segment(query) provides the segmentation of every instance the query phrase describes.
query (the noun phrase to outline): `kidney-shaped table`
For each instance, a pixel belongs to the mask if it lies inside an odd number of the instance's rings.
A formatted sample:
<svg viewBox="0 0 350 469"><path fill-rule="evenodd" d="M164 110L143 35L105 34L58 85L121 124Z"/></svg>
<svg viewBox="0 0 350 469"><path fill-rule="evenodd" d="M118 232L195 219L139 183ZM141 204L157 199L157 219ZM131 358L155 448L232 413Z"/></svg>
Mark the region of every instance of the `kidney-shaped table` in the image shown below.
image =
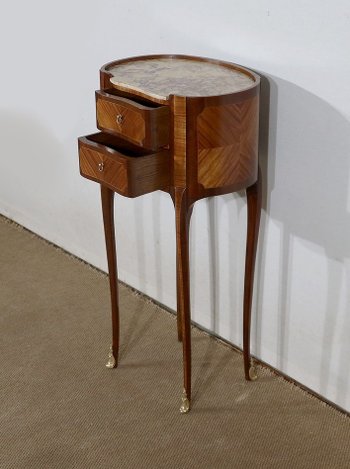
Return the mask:
<svg viewBox="0 0 350 469"><path fill-rule="evenodd" d="M180 412L189 412L191 397L191 352L189 270L189 224L194 203L200 199L246 189L248 216L243 307L243 350L245 377L248 381L256 378L256 372L250 358L250 323L255 261L261 208L261 180L258 167L259 90L261 81L256 73L235 64L205 58L174 55L159 55L127 58L109 63L100 69L100 90L96 92L96 105L97 127L101 132L79 138L80 175L100 183L109 275L112 312L112 342L107 367L117 367L119 342L119 317L114 214L114 192L130 198L161 190L169 193L175 206L177 271L177 314L178 336L183 345L184 384Z"/></svg>

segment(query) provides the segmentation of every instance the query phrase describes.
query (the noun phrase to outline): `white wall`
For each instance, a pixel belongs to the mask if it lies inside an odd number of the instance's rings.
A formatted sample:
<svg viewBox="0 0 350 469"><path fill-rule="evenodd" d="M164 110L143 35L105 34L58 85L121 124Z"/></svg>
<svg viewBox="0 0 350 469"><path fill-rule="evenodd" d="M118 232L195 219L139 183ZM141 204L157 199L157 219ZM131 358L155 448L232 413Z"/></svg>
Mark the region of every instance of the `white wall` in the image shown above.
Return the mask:
<svg viewBox="0 0 350 469"><path fill-rule="evenodd" d="M350 358L350 227L349 204L350 110L350 61L348 51L350 40L350 5L346 0L298 0L288 4L274 0L231 1L187 0L146 2L138 0L100 2L89 0L50 2L39 0L28 2L14 0L3 7L0 22L1 66L0 107L1 167L0 174L0 212L100 268L106 268L98 185L81 178L78 171L76 136L95 131L94 91L99 85L98 68L107 61L127 56L151 53L182 53L209 56L237 62L261 72L266 78L263 84L264 121L263 125L261 159L267 181L258 263L253 325L253 352L267 362L350 411L350 376L347 368ZM246 215L245 200L241 193L199 202L194 211L191 235L193 320L241 346L241 307ZM175 309L175 281L174 222L172 205L167 194L157 193L133 200L118 197L116 209L120 275L121 279ZM267 141L266 110L269 93L270 97L269 141Z"/></svg>

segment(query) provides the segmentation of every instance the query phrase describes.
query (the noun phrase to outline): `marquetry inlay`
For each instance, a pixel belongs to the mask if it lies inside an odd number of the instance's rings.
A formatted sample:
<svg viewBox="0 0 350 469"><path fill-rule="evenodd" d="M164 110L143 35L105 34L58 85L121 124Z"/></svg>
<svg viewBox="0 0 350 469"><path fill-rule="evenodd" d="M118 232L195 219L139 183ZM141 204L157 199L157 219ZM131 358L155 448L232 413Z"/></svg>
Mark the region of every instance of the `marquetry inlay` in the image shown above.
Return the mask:
<svg viewBox="0 0 350 469"><path fill-rule="evenodd" d="M238 182L244 183L251 175L257 173L258 111L259 101L257 95L253 98L236 104L217 106L210 106L204 109L197 118L198 166L198 181L205 188L225 187Z"/></svg>

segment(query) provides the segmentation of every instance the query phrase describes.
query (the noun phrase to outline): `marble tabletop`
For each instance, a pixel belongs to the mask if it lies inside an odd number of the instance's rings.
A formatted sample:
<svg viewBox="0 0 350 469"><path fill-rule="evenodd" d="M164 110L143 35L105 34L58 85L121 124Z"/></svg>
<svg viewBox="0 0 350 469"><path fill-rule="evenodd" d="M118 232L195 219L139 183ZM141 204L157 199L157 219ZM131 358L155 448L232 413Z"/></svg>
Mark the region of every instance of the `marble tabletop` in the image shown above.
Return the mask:
<svg viewBox="0 0 350 469"><path fill-rule="evenodd" d="M163 58L154 58L140 59L118 64L108 69L112 76L110 80L113 86L124 91L137 92L152 97L159 102L167 102L171 94L188 97L209 96L215 96L238 92L253 86L255 82L254 75L236 68L215 63L187 58L167 57Z"/></svg>

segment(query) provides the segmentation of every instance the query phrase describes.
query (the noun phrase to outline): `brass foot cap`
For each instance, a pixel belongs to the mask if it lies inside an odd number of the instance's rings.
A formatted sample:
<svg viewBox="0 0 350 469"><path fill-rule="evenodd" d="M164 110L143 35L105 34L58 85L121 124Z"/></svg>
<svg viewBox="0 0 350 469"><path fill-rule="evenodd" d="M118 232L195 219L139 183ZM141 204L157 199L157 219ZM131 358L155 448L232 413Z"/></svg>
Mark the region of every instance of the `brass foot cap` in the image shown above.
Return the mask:
<svg viewBox="0 0 350 469"><path fill-rule="evenodd" d="M111 345L110 350L108 356L108 360L106 364L106 367L110 369L115 368L116 366L116 362L115 358L113 354L113 349Z"/></svg>
<svg viewBox="0 0 350 469"><path fill-rule="evenodd" d="M249 377L251 381L253 381L257 380L258 376L257 374L256 367L252 365L251 367L250 365L249 372Z"/></svg>
<svg viewBox="0 0 350 469"><path fill-rule="evenodd" d="M190 402L187 397L186 391L184 389L182 397L182 403L180 407L180 413L183 414L188 413L190 409Z"/></svg>

